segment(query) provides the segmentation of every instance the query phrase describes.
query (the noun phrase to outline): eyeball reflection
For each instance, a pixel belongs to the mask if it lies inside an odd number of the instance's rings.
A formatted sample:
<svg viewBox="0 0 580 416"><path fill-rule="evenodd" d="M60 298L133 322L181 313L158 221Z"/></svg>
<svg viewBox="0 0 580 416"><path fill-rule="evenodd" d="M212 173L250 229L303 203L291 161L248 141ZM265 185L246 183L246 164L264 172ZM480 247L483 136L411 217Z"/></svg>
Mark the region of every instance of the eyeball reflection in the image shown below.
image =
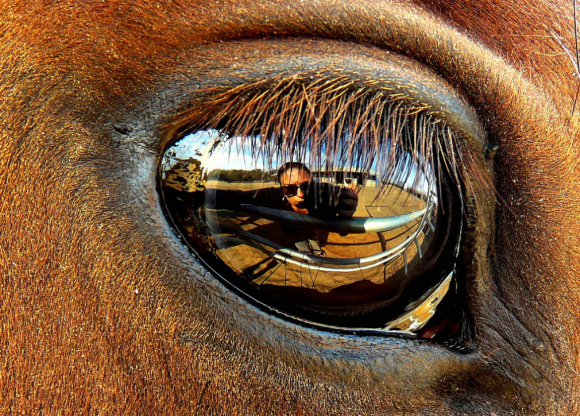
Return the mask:
<svg viewBox="0 0 580 416"><path fill-rule="evenodd" d="M388 140L370 149L353 147L346 142L333 146L323 144L269 142L260 137L231 137L216 130L205 130L187 135L166 150L161 165L161 189L169 215L184 238L198 256L217 271L230 270L235 283L246 284L286 304L324 316L355 317L394 307L386 314L402 322L389 328L408 330L418 323L417 316L401 321L400 316L409 315L408 305L428 296L431 303L438 288L437 302L445 294L439 277L423 276L441 253L441 229L447 225L442 207L435 167L428 152L407 149ZM423 320L433 315L436 304L432 307Z"/></svg>

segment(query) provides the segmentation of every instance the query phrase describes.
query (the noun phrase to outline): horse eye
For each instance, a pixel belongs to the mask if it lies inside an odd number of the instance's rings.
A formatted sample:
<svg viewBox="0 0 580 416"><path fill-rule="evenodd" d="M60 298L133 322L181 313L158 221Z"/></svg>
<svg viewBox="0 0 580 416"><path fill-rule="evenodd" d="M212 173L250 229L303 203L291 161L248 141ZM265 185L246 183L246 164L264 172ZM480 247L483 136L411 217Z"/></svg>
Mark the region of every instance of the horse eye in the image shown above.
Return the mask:
<svg viewBox="0 0 580 416"><path fill-rule="evenodd" d="M440 310L448 311L457 301L455 268L463 218L461 187L445 149L451 146L451 131L424 114L416 112L389 118L383 130L372 135L356 133L348 124L321 135L310 135L303 129L300 134L251 132L236 134L229 129L216 127L190 130L180 135L164 152L159 172L160 191L169 220L194 255L218 277L258 304L293 320L337 330L368 330L410 335L425 334L426 326ZM430 339L435 332L427 331Z"/></svg>

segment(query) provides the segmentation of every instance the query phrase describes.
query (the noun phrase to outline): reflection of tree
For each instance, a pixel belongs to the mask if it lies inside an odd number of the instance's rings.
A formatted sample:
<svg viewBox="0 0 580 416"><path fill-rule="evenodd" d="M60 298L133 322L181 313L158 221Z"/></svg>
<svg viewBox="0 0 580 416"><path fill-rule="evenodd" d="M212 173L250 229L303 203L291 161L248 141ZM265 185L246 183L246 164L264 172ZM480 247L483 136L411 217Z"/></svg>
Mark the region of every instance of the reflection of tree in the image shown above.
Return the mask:
<svg viewBox="0 0 580 416"><path fill-rule="evenodd" d="M275 178L275 172L273 171L265 172L261 169L244 170L242 169L214 169L210 174L208 179L212 180L217 180L229 182L251 182L258 181L271 180Z"/></svg>
<svg viewBox="0 0 580 416"><path fill-rule="evenodd" d="M169 169L165 173L164 185L179 191L188 192L193 192L205 190L205 185L207 178L207 173L204 174L200 160L193 158L189 158L187 159L179 160Z"/></svg>

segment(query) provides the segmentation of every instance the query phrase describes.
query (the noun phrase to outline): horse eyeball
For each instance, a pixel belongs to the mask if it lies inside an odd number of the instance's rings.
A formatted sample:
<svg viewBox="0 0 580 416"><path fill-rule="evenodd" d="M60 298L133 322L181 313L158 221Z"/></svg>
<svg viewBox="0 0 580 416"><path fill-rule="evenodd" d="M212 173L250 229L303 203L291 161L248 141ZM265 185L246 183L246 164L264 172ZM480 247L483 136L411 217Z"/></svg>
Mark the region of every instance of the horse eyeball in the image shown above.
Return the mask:
<svg viewBox="0 0 580 416"><path fill-rule="evenodd" d="M185 133L165 150L160 167L160 188L167 215L177 231L198 259L217 276L257 303L301 322L346 330L369 329L394 333L416 334L432 318L441 302L455 294L454 264L461 235L462 211L460 189L447 170L435 144L437 137L428 137L423 144L410 142L409 131L403 130L403 136L386 135L373 138L353 135L347 128L341 135L316 139L311 137L289 138L282 133L273 138L255 134L239 137L216 128ZM442 134L436 129L428 129L429 119L420 116L410 124L432 135Z"/></svg>

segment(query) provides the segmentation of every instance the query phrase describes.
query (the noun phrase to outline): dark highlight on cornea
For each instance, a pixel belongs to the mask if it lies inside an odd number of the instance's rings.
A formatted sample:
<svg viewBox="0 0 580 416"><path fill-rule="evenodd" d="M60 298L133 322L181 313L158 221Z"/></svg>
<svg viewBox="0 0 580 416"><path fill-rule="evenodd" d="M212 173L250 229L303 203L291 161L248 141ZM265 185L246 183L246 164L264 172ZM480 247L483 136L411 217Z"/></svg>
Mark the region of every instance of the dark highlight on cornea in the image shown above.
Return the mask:
<svg viewBox="0 0 580 416"><path fill-rule="evenodd" d="M314 77L306 74L289 76L280 76L228 89L197 91L203 97L196 100L191 107L183 111L167 126L169 130L182 131L179 137L196 130L216 129L222 132L224 141L237 137L243 142L249 139L253 157L260 156L265 163L264 171L279 167L271 165L274 160L303 162L312 169L342 170L346 168L368 173L375 167L379 181L386 192L390 192L390 184L405 182L411 174L410 163L426 172L432 168L437 176L446 170L459 187L464 186L477 205L477 195L494 198L495 192L482 161L483 157L476 157L468 145L462 141L441 115L423 103L419 103L400 92L372 81L355 81L348 77L326 76ZM415 181L420 180L419 175L415 175Z"/></svg>

